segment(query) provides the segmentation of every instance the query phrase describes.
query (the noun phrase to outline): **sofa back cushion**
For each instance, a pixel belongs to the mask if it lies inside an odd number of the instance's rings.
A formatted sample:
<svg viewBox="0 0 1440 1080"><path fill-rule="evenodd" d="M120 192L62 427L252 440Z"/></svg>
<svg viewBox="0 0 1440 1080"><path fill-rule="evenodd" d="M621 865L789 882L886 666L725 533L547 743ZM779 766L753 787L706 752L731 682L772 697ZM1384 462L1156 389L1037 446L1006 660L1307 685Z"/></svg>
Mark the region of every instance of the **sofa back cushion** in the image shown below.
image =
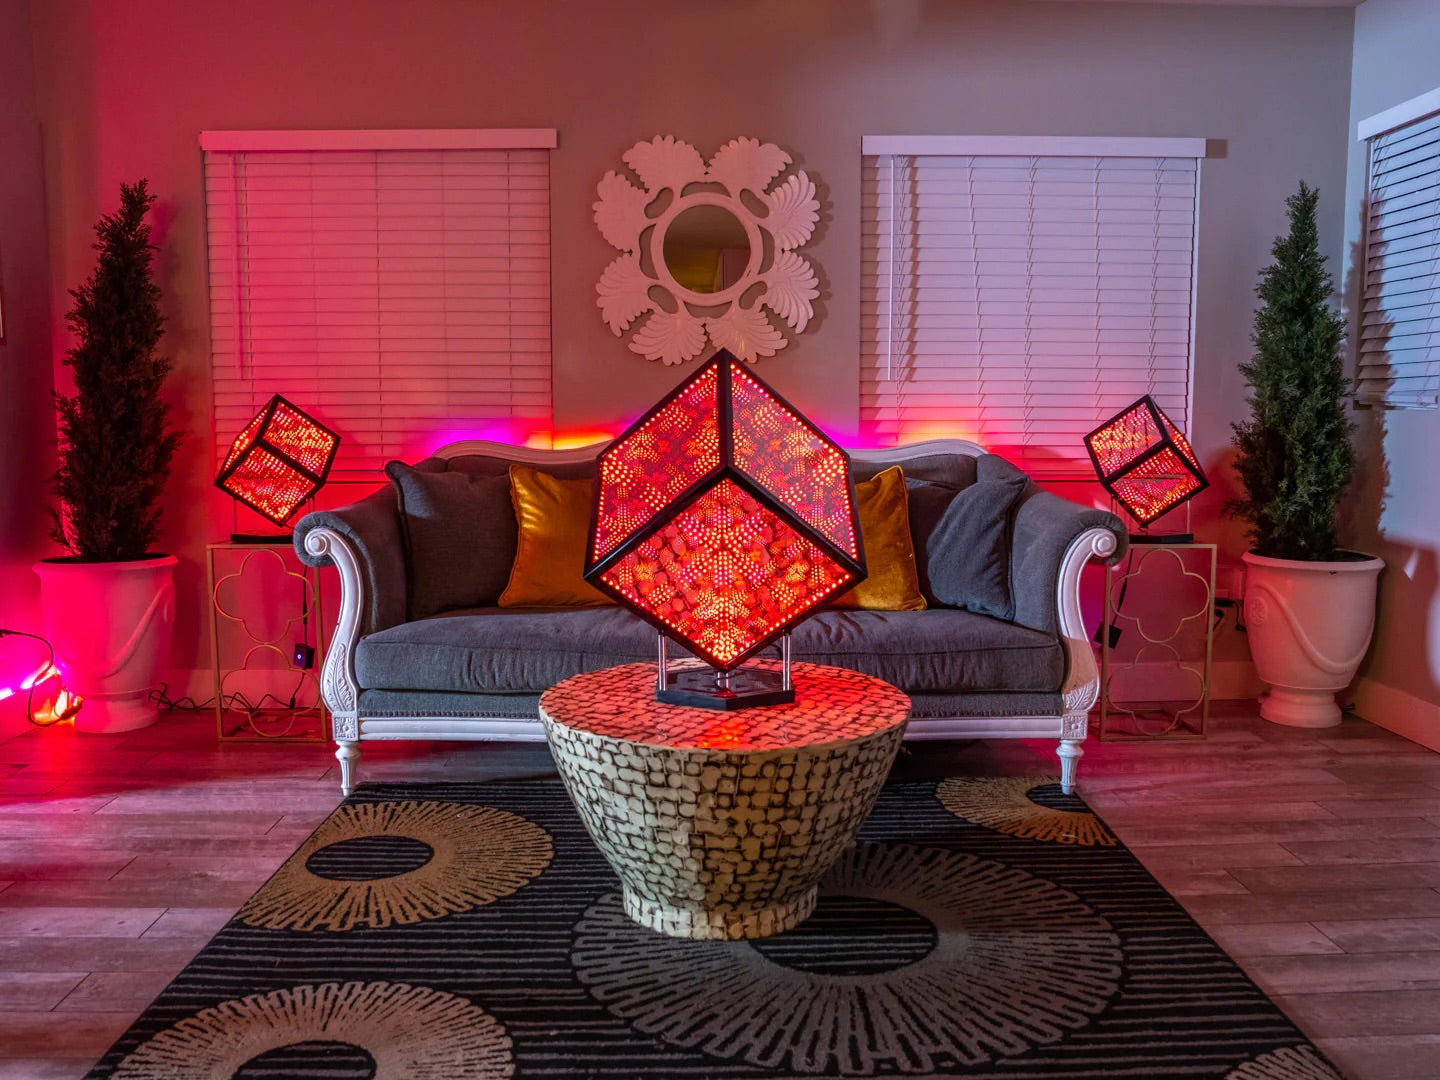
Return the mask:
<svg viewBox="0 0 1440 1080"><path fill-rule="evenodd" d="M918 459L930 467L912 471L912 463L906 463L910 523L922 595L931 607L959 607L987 614L1013 609L1012 569L1009 558L1015 510L1033 488L1026 474L999 456L966 457L940 454L941 461ZM950 511L958 496L981 481L988 487L960 502L953 515ZM998 484L1016 497L1003 498L987 485ZM944 535L936 539L949 514Z"/></svg>
<svg viewBox="0 0 1440 1080"><path fill-rule="evenodd" d="M406 564L408 618L418 620L447 610L494 605L505 587L515 555L517 533L508 475L490 476L455 471L431 472L393 461L385 466L396 492Z"/></svg>
<svg viewBox="0 0 1440 1080"><path fill-rule="evenodd" d="M975 483L978 476L1025 475L1005 461L992 455L972 456L961 453L921 451L912 456L897 456L893 449L876 456L874 451L851 450L852 471L856 482L871 480L884 470L900 464L906 478L909 530L915 556L915 567L921 595L929 606L947 606L936 594L929 577L930 539L956 494ZM446 459L432 458L415 463L414 471L426 473L458 473L473 477L508 477L512 462L508 458L486 454L471 454ZM595 472L594 460L549 463L536 467L538 471L559 479L593 479ZM508 577L518 541L512 532L509 561L502 556L496 572ZM496 518L496 528L506 526L518 532L518 525L512 512L507 523ZM588 504L583 520L588 528Z"/></svg>
<svg viewBox="0 0 1440 1080"><path fill-rule="evenodd" d="M916 557L916 568L922 595L929 605L939 604L929 584L927 546L930 537L954 494L976 482L978 458L952 453L924 453L896 460L893 451L886 451L886 460L873 460L867 456L872 451L850 450L854 478L858 482L870 479L881 471L896 464L901 466L905 474L908 496L907 511L911 537Z"/></svg>

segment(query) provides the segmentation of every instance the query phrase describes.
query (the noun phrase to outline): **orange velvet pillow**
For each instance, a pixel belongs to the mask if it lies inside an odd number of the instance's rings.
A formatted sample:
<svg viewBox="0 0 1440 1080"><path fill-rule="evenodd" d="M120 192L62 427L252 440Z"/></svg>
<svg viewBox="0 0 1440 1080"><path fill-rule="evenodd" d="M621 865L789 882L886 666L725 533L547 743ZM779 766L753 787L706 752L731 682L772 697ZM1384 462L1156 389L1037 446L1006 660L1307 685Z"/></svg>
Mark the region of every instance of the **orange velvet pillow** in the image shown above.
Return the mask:
<svg viewBox="0 0 1440 1080"><path fill-rule="evenodd" d="M924 610L927 605L920 589L915 553L908 520L908 495L903 471L900 466L893 466L855 485L856 500L868 571L868 577L853 589L839 597L832 606L838 609L895 610Z"/></svg>
<svg viewBox="0 0 1440 1080"><path fill-rule="evenodd" d="M509 469L512 502L518 527L517 550L507 586L498 599L499 607L584 607L610 605L614 601L583 581L594 482L587 479L564 480L524 465L512 464Z"/></svg>

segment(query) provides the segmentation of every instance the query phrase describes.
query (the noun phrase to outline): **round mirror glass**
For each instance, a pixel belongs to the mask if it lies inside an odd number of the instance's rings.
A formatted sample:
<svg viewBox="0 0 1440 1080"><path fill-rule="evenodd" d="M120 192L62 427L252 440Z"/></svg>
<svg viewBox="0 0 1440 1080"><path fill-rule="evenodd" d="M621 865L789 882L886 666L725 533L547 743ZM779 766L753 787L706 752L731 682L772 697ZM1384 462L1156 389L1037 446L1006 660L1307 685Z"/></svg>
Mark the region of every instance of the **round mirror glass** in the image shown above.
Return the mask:
<svg viewBox="0 0 1440 1080"><path fill-rule="evenodd" d="M732 212L719 206L699 205L684 210L670 222L663 239L663 255L666 266L678 285L697 294L711 294L720 292L741 280L750 262L750 242L744 226Z"/></svg>

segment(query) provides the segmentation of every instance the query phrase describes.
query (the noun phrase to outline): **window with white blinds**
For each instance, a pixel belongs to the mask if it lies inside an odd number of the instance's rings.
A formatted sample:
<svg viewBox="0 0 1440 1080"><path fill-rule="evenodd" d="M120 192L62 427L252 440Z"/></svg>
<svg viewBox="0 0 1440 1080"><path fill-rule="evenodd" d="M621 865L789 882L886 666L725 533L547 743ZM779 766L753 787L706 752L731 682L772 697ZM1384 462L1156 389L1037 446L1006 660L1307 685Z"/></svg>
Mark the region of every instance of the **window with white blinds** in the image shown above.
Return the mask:
<svg viewBox="0 0 1440 1080"><path fill-rule="evenodd" d="M1440 402L1440 90L1417 101L1419 108L1431 107L1431 113L1370 135L1364 254L1365 273L1358 353L1356 396L1361 403L1402 407L1436 407ZM1377 127L1395 119L1382 114Z"/></svg>
<svg viewBox="0 0 1440 1080"><path fill-rule="evenodd" d="M1143 395L1150 393L1182 430L1190 429L1193 294L1198 171L1204 140L1184 139L869 138L863 159L861 425L868 442L889 445L945 436L971 439L1039 477L1064 478L1092 475L1082 436Z"/></svg>
<svg viewBox="0 0 1440 1080"><path fill-rule="evenodd" d="M372 478L388 458L418 459L445 442L470 437L516 441L549 430L551 415L549 160L555 132L545 131L206 132L203 139L208 243L215 455L218 464L234 437L277 392L343 437L334 475Z"/></svg>

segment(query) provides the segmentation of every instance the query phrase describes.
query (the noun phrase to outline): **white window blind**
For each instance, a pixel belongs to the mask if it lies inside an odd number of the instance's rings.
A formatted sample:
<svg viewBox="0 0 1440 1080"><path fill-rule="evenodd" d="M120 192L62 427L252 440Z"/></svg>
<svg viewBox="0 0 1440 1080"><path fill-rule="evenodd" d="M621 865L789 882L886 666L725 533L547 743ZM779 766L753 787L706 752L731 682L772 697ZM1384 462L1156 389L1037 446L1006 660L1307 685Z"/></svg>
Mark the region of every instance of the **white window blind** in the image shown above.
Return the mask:
<svg viewBox="0 0 1440 1080"><path fill-rule="evenodd" d="M388 458L418 459L444 442L467 437L511 439L549 430L551 411L549 161L554 132L521 133L523 146L507 147L504 132L375 132L232 132L203 136L208 237L216 462L246 422L277 392L342 435L335 475L372 478Z"/></svg>
<svg viewBox="0 0 1440 1080"><path fill-rule="evenodd" d="M1034 140L986 139L981 153L870 153L872 149L903 149L903 139L868 139L863 160L861 426L868 440L881 446L943 436L970 438L1041 478L1091 476L1082 436L1144 394L1150 393L1184 432L1190 427L1192 310L1198 170L1203 140L1136 140L1143 157L1123 154L1125 140L1106 140L1103 154L1080 157L1076 140L1064 140L1063 155L1032 152ZM1166 150L1193 151L1193 156L1165 155Z"/></svg>
<svg viewBox="0 0 1440 1080"><path fill-rule="evenodd" d="M1440 401L1440 113L1434 113L1373 136L1369 141L1369 175L1366 212L1365 273L1357 377L1357 397L1362 403L1403 407L1435 407Z"/></svg>

